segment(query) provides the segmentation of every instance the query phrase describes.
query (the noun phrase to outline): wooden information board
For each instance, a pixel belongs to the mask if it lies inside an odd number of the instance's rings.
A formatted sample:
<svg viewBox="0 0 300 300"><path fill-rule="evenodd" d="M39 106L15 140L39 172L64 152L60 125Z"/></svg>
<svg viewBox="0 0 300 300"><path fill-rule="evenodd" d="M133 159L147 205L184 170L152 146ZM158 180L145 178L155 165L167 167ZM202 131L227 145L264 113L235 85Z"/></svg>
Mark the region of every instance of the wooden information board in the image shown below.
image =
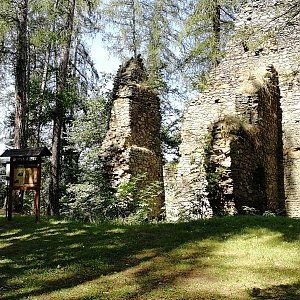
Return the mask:
<svg viewBox="0 0 300 300"><path fill-rule="evenodd" d="M39 222L40 216L40 199L41 177L41 160L39 159L33 161L19 160L18 159L10 161L10 178L8 203L7 216L9 220L12 218L12 208L13 190L35 190L34 209L36 218L36 222Z"/></svg>
<svg viewBox="0 0 300 300"><path fill-rule="evenodd" d="M3 154L0 157L10 157L10 162L6 162L10 165L9 181L8 192L8 198L6 211L8 220L12 220L13 195L13 191L19 190L23 191L28 190L35 190L34 209L36 218L36 222L39 222L40 216L40 200L41 178L41 165L42 161L41 157L46 156L51 156L51 152L45 147L38 147L40 148L17 149L13 149L5 150Z"/></svg>
<svg viewBox="0 0 300 300"><path fill-rule="evenodd" d="M23 165L25 164L13 164L13 168L12 172L13 176L12 181L12 185L13 189L19 189L23 190L30 189L35 189L39 188L39 165L37 164Z"/></svg>

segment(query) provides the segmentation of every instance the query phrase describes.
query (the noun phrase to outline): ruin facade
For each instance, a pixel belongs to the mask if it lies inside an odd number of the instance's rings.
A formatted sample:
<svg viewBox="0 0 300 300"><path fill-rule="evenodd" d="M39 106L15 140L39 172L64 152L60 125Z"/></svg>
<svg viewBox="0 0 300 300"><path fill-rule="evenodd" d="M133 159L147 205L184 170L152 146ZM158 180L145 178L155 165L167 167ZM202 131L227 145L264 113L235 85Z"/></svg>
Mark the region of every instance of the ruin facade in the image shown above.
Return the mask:
<svg viewBox="0 0 300 300"><path fill-rule="evenodd" d="M102 165L103 171L111 187L116 193L121 184L127 183L138 176L143 175L138 188L142 189L150 185L160 183L163 187L163 165L160 138L161 117L160 110L160 101L157 95L147 84L147 75L141 57L131 59L120 68L115 79L112 97L112 104L111 113L106 136L102 144L100 158ZM151 204L151 217L156 218L160 218L164 204L164 194L159 192Z"/></svg>
<svg viewBox="0 0 300 300"><path fill-rule="evenodd" d="M166 181L166 212L169 220L177 220L181 217L201 218L217 214L226 214L243 213L246 206L253 208L261 213L265 211L278 212L285 211L289 217L300 217L300 37L300 15L294 13L298 1L286 0L245 1L238 16L235 27L235 33L225 49L225 57L217 68L211 71L208 88L187 106L182 129L182 143L180 149L181 156L175 178Z"/></svg>

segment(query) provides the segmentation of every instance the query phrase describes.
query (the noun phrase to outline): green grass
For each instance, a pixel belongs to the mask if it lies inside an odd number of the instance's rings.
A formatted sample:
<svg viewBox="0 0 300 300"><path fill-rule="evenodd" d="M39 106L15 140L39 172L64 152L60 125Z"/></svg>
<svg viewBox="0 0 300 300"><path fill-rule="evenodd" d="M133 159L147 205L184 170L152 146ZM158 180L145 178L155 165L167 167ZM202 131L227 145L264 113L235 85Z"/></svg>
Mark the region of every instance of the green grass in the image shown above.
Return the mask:
<svg viewBox="0 0 300 300"><path fill-rule="evenodd" d="M240 299L300 299L300 221L281 217L272 218L247 216L219 218L194 222L177 224L155 224L130 226L106 225L95 225L49 219L43 219L39 225L35 224L33 217L17 217L10 222L0 217L0 299L70 299L74 300L93 299Z"/></svg>

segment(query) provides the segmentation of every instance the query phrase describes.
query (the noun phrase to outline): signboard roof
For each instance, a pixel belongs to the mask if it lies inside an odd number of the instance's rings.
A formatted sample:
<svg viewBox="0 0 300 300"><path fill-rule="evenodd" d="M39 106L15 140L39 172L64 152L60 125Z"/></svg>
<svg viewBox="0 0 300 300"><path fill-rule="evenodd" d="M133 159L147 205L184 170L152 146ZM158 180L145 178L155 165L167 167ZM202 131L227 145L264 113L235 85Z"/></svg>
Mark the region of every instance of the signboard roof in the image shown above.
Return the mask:
<svg viewBox="0 0 300 300"><path fill-rule="evenodd" d="M51 153L47 147L39 147L35 148L19 149L13 149L5 150L0 157L24 157L34 157L51 156Z"/></svg>

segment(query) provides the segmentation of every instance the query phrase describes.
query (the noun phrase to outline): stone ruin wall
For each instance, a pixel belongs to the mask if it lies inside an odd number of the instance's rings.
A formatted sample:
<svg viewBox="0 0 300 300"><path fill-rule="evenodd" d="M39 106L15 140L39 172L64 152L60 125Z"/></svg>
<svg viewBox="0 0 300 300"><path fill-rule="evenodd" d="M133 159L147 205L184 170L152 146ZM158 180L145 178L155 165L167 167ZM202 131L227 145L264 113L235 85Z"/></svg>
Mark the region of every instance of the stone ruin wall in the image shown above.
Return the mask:
<svg viewBox="0 0 300 300"><path fill-rule="evenodd" d="M146 73L141 58L130 59L124 66L121 66L115 80L112 98L113 101L107 134L102 144L100 156L104 172L111 186L116 190L123 183L129 182L132 178L145 173L146 177L140 189L150 184L156 182L163 184L162 155L161 151L160 136L161 117L160 112L160 101L156 94L149 89L145 83L147 79ZM160 217L162 207L164 204L164 196L163 194L156 199L152 212L152 217Z"/></svg>
<svg viewBox="0 0 300 300"><path fill-rule="evenodd" d="M242 120L256 132L256 142L238 136L227 150L228 146L223 139L215 144L224 144L224 151L219 149L218 153L222 156L224 167L230 171L225 179L230 186L224 189L233 194L240 205L252 204L264 209L277 210L285 205L288 216L300 218L300 68L300 60L299 15L287 22L288 13L282 16L283 4L292 4L296 1L286 0L275 0L271 1L246 1L236 23L236 34L227 47L225 57L217 68L210 73L210 85L199 97L190 103L185 114L182 130L181 156L177 172L175 195L166 196L168 220L175 220L187 212L195 218L212 215L212 207L207 197L204 158L204 151L207 146L207 137L213 125L230 116L234 116ZM254 30L255 34L247 37L244 32L245 28ZM271 67L273 73L271 81L278 80L278 84L268 84Z"/></svg>
<svg viewBox="0 0 300 300"><path fill-rule="evenodd" d="M282 211L284 207L283 178L283 156L282 133L282 116L280 104L280 96L278 82L278 74L273 67L267 67L264 73L264 86L258 90L255 94L246 98L247 100L236 104L237 114L245 124L244 136L237 141L233 142L231 147L232 157L232 163L231 168L234 173L234 180L235 186L234 191L236 203L239 212L241 212L243 206L251 206L256 208L261 212L268 211ZM244 139L248 140L249 145L245 146ZM248 118L244 113L248 111ZM240 115L239 111L244 114Z"/></svg>

